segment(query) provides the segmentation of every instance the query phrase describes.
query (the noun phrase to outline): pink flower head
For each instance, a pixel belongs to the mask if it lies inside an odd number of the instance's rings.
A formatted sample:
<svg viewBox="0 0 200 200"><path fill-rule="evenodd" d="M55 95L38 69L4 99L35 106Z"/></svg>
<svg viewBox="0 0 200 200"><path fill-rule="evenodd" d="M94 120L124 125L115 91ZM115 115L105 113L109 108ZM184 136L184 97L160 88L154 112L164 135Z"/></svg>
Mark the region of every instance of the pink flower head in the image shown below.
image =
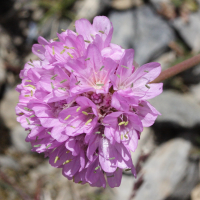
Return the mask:
<svg viewBox="0 0 200 200"><path fill-rule="evenodd" d="M88 20L84 19L77 20L75 24L77 33L67 30L58 35L59 41L47 41L40 36L38 39L39 44L35 44L32 49L34 54L38 56L39 60L27 62L19 75L22 80L21 84L17 86L16 90L20 93L19 102L16 108L17 120L25 129L29 131L26 141L31 143L33 151L40 153L45 153L45 157L49 157L49 162L53 167L62 168L63 175L74 182L83 184L88 183L92 186L99 187L106 187L106 180L111 187L117 187L121 184L122 173L123 169L130 170L136 178L136 172L131 159L131 151L135 151L143 128L151 126L160 114L147 100L156 96L162 92L162 83L156 84L150 84L161 72L160 64L156 63L149 63L139 67L133 64L134 53L133 49L126 50L117 45L111 43L113 28L111 23L107 17L101 16L95 17L92 25Z"/></svg>

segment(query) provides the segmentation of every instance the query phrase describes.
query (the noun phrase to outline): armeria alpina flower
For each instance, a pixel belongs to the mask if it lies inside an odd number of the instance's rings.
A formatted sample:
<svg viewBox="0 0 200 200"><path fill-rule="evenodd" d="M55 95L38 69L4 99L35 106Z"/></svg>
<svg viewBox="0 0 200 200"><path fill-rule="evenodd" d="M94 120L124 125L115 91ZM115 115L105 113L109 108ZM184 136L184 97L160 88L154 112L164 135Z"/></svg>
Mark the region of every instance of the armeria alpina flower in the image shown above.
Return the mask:
<svg viewBox="0 0 200 200"><path fill-rule="evenodd" d="M33 53L39 57L39 60L27 62L19 75L23 82L15 89L20 93L19 102L16 107L17 119L26 130L29 130L26 141L31 143L33 151L40 153L45 153L45 157L49 157L49 162L53 167L62 168L63 175L74 182L83 184L88 183L92 186L101 187L106 187L106 179L110 187L117 187L121 184L122 170L131 170L136 178L136 172L131 159L131 151L135 151L143 128L151 126L159 114L160 114L147 100L156 96L162 92L162 83L156 84L148 84L160 74L161 68L158 63L149 63L139 67L133 62L134 54L133 48L126 50L117 45L111 43L113 28L111 23L107 17L101 16L95 17L92 25L85 19L77 20L75 24L77 33L67 30L58 35L59 41L52 40L48 41L41 37L38 38L39 44L33 45Z"/></svg>

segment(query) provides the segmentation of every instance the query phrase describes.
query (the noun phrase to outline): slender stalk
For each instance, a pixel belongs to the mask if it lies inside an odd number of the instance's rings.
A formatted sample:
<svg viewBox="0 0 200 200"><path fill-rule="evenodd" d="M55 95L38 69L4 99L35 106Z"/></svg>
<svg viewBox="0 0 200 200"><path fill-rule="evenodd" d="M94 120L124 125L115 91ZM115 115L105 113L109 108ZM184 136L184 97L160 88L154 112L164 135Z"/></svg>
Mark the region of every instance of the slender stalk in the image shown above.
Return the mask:
<svg viewBox="0 0 200 200"><path fill-rule="evenodd" d="M178 74L179 73L188 69L200 63L200 54L197 55L180 63L175 65L172 67L162 72L161 73L156 79L151 82L152 83L157 83L162 82L167 79Z"/></svg>

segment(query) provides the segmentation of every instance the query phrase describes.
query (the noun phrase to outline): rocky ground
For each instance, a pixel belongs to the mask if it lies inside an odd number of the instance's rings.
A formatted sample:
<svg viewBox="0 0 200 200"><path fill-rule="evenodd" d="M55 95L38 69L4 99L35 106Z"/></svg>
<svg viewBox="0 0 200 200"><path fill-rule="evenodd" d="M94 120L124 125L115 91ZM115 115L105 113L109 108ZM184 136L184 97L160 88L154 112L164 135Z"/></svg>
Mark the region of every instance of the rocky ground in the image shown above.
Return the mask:
<svg viewBox="0 0 200 200"><path fill-rule="evenodd" d="M200 200L200 173L199 169L200 149L200 64L164 82L164 91L161 95L150 101L162 114L151 128L146 128L142 133L138 148L132 155L133 160L138 172L137 180L131 174L124 172L122 183L119 188L112 189L92 188L88 185L81 185L75 184L62 176L60 170L51 167L43 156L31 152L30 144L24 142L27 132L16 122L15 109L18 98L18 94L15 90L16 85L20 82L18 75L24 64L28 59L37 59L31 52L31 45L37 41L38 34L48 39L56 37L56 32L61 32L61 28L65 29L69 28L73 29L74 20L83 17L90 20L97 15L105 15L109 17L114 27L113 42L118 44L125 48L135 48L135 60L141 65L147 62L156 61L162 63L162 68L166 69L200 52L200 0L79 0L51 1L50 5L49 0L39 1L15 0L2 1L0 8L0 199L5 200L76 200L127 200L131 199L140 200ZM67 4L60 4L67 1Z"/></svg>

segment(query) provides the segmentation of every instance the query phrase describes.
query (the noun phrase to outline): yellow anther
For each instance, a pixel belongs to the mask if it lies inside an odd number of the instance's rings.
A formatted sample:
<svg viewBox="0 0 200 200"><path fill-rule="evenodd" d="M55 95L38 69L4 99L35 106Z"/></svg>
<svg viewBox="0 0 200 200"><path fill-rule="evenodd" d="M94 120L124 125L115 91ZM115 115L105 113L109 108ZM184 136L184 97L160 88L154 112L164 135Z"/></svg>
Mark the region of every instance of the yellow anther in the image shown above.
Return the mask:
<svg viewBox="0 0 200 200"><path fill-rule="evenodd" d="M59 40L58 39L58 38L54 38L53 41Z"/></svg>
<svg viewBox="0 0 200 200"><path fill-rule="evenodd" d="M128 139L128 136L126 135L123 136L127 139Z"/></svg>
<svg viewBox="0 0 200 200"><path fill-rule="evenodd" d="M64 46L64 48L69 49L69 47L68 46Z"/></svg>
<svg viewBox="0 0 200 200"><path fill-rule="evenodd" d="M149 89L150 89L150 86L146 84L145 86Z"/></svg>
<svg viewBox="0 0 200 200"><path fill-rule="evenodd" d="M33 96L33 91L31 89L31 96Z"/></svg>
<svg viewBox="0 0 200 200"><path fill-rule="evenodd" d="M59 157L57 155L54 161L55 164L59 159Z"/></svg>
<svg viewBox="0 0 200 200"><path fill-rule="evenodd" d="M24 95L24 97L30 97L30 95Z"/></svg>
<svg viewBox="0 0 200 200"><path fill-rule="evenodd" d="M51 80L55 80L55 77L59 76L56 74L57 75L53 75L51 78Z"/></svg>
<svg viewBox="0 0 200 200"><path fill-rule="evenodd" d="M133 87L133 83L131 83L131 89Z"/></svg>
<svg viewBox="0 0 200 200"><path fill-rule="evenodd" d="M104 86L104 84L96 84L96 86Z"/></svg>
<svg viewBox="0 0 200 200"><path fill-rule="evenodd" d="M62 32L65 32L67 30L61 29Z"/></svg>
<svg viewBox="0 0 200 200"><path fill-rule="evenodd" d="M127 122L123 121L118 124L119 126L122 125L126 123Z"/></svg>
<svg viewBox="0 0 200 200"><path fill-rule="evenodd" d="M127 69L129 69L129 68L123 65L120 66Z"/></svg>
<svg viewBox="0 0 200 200"><path fill-rule="evenodd" d="M101 167L99 166L98 166L94 169L97 170Z"/></svg>
<svg viewBox="0 0 200 200"><path fill-rule="evenodd" d="M85 115L88 115L88 113L84 111L81 112Z"/></svg>
<svg viewBox="0 0 200 200"><path fill-rule="evenodd" d="M100 72L104 67L103 65L100 69Z"/></svg>
<svg viewBox="0 0 200 200"><path fill-rule="evenodd" d="M88 40L84 40L85 42L90 43L92 43Z"/></svg>
<svg viewBox="0 0 200 200"><path fill-rule="evenodd" d="M54 148L52 152L54 152L57 148L58 147Z"/></svg>
<svg viewBox="0 0 200 200"><path fill-rule="evenodd" d="M69 119L71 115L69 115L63 120L65 120Z"/></svg>
<svg viewBox="0 0 200 200"><path fill-rule="evenodd" d="M64 53L66 49L64 49L59 53L62 54Z"/></svg>
<svg viewBox="0 0 200 200"><path fill-rule="evenodd" d="M69 153L70 151L69 150L65 153Z"/></svg>
<svg viewBox="0 0 200 200"><path fill-rule="evenodd" d="M77 113L81 108L82 107L78 107L76 110Z"/></svg>
<svg viewBox="0 0 200 200"><path fill-rule="evenodd" d="M72 161L72 159L68 160L67 160L62 164L64 165Z"/></svg>
<svg viewBox="0 0 200 200"><path fill-rule="evenodd" d="M65 80L60 81L60 83L63 83L67 81L67 79L63 79Z"/></svg>
<svg viewBox="0 0 200 200"><path fill-rule="evenodd" d="M26 82L33 82L30 80L26 80Z"/></svg>
<svg viewBox="0 0 200 200"><path fill-rule="evenodd" d="M36 89L35 86L29 84L24 86L25 87L32 87L30 88Z"/></svg>
<svg viewBox="0 0 200 200"><path fill-rule="evenodd" d="M88 125L92 120L93 119L89 119L85 124L86 125Z"/></svg>
<svg viewBox="0 0 200 200"><path fill-rule="evenodd" d="M28 118L26 118L26 120L28 124L29 126L30 124L30 122Z"/></svg>
<svg viewBox="0 0 200 200"><path fill-rule="evenodd" d="M29 65L34 67L34 65L30 63L28 63Z"/></svg>
<svg viewBox="0 0 200 200"><path fill-rule="evenodd" d="M102 30L98 31L103 34L104 34L104 31L100 31Z"/></svg>
<svg viewBox="0 0 200 200"><path fill-rule="evenodd" d="M68 55L72 58L73 58L73 55L71 53L67 52Z"/></svg>
<svg viewBox="0 0 200 200"><path fill-rule="evenodd" d="M126 121L125 124L125 126L127 126L129 122L130 121Z"/></svg>
<svg viewBox="0 0 200 200"><path fill-rule="evenodd" d="M54 88L54 86L52 82L51 81L51 86L53 90Z"/></svg>
<svg viewBox="0 0 200 200"><path fill-rule="evenodd" d="M53 144L50 144L46 146L46 150L47 149Z"/></svg>
<svg viewBox="0 0 200 200"><path fill-rule="evenodd" d="M121 134L121 140L123 140L123 134Z"/></svg>
<svg viewBox="0 0 200 200"><path fill-rule="evenodd" d="M55 54L54 45L53 47L52 45L52 52L54 56Z"/></svg>

